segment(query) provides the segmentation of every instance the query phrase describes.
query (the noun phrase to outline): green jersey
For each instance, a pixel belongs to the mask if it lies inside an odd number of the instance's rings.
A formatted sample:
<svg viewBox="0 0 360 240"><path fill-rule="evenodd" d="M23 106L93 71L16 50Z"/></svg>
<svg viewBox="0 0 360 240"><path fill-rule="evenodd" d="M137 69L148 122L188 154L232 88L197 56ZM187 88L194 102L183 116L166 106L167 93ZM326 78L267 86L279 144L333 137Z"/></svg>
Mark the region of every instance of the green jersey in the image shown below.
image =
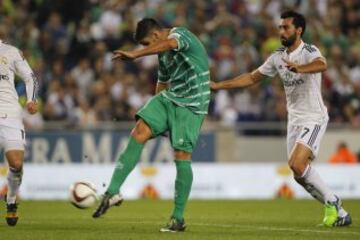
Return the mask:
<svg viewBox="0 0 360 240"><path fill-rule="evenodd" d="M169 88L161 92L162 95L177 105L186 107L196 114L207 114L210 97L210 90L209 85L210 77L208 56L204 47L197 37L185 28L181 27L177 27L170 30L169 38L173 38L177 40L178 48L173 50L161 53L158 56L159 60L158 79L158 83L169 83Z"/></svg>

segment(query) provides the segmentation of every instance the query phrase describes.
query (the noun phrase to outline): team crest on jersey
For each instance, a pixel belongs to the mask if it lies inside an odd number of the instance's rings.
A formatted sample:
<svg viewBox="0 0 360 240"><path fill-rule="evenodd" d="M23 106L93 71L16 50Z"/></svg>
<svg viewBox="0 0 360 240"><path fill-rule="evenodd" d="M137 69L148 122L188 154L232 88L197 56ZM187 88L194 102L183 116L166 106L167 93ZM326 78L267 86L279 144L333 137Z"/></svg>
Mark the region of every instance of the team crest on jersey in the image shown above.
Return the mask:
<svg viewBox="0 0 360 240"><path fill-rule="evenodd" d="M8 63L8 61L6 57L2 56L0 56L0 64L7 65Z"/></svg>

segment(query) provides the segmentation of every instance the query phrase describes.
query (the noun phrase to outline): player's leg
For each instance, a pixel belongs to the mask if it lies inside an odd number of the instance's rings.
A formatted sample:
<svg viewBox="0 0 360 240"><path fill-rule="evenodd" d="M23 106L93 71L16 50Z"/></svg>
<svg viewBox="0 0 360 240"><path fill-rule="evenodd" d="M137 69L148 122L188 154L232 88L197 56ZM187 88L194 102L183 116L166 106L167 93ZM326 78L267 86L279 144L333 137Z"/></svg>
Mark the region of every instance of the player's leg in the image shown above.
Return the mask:
<svg viewBox="0 0 360 240"><path fill-rule="evenodd" d="M150 127L141 119L139 119L136 124L130 135L128 144L122 153L117 161L109 186L105 193L99 206L96 210L93 215L94 218L97 218L106 213L107 209L112 206L121 204L123 200L119 192L120 188L124 182L127 177L131 172L134 168L139 160L145 143L151 138L152 134Z"/></svg>
<svg viewBox="0 0 360 240"><path fill-rule="evenodd" d="M180 150L175 150L176 177L175 184L175 189L174 206L172 214L169 222L166 227L159 230L165 232L173 232L184 231L186 227L183 215L189 195L191 190L193 178L193 174L191 164L191 153Z"/></svg>
<svg viewBox="0 0 360 240"><path fill-rule="evenodd" d="M289 165L293 172L295 180L303 186L312 196L321 201L323 200L325 203L325 216L323 222L326 226L332 226L335 222L337 218L337 211L335 206L337 201L336 197L333 193L325 184L315 169L310 166L310 162L313 155L311 149L301 143L296 143L296 144L292 153L289 160Z"/></svg>
<svg viewBox="0 0 360 240"><path fill-rule="evenodd" d="M174 206L172 214L169 221L166 226L160 229L161 232L177 232L184 231L186 227L185 221L183 216L186 205L188 200L192 185L193 178L193 174L191 164L191 153L180 150L175 150L176 177L175 182L175 187Z"/></svg>
<svg viewBox="0 0 360 240"><path fill-rule="evenodd" d="M175 155L176 173L174 206L170 221L165 227L159 230L163 232L173 232L184 231L186 227L183 215L188 200L192 185L193 177L191 162L193 148L195 147L204 117L203 115L197 115L193 113L188 109L183 107L174 107L174 115L170 115L170 127L171 143L175 150Z"/></svg>
<svg viewBox="0 0 360 240"><path fill-rule="evenodd" d="M23 166L24 150L10 150L5 153L8 162L9 168L7 179L8 181L8 190L6 196L7 213L6 218L7 224L10 226L15 226L18 220L17 211L17 206L16 197L18 193L22 181L23 171Z"/></svg>
<svg viewBox="0 0 360 240"><path fill-rule="evenodd" d="M145 143L151 138L152 134L150 127L141 119L139 119L136 124L131 133L127 147L125 149L120 156L116 164L110 184L106 192L112 195L118 194L121 186L129 174L134 168L139 160Z"/></svg>
<svg viewBox="0 0 360 240"><path fill-rule="evenodd" d="M332 191L326 186L315 169L310 165L313 154L311 150L306 146L301 143L296 143L296 144L292 153L289 160L289 165L293 172L295 180L303 186L304 186L307 191L315 198L324 203L332 202L336 201L336 197Z"/></svg>
<svg viewBox="0 0 360 240"><path fill-rule="evenodd" d="M119 195L120 188L129 174L133 170L140 158L144 145L150 137L156 136L160 133L164 132L167 128L165 114L165 110L159 97L155 95L137 114L137 122L130 135L128 144L116 162L116 165L108 188L104 195L102 200L99 206L96 210L93 215L94 218L98 218L105 213L109 207L116 205L120 205L123 200L120 194Z"/></svg>
<svg viewBox="0 0 360 240"><path fill-rule="evenodd" d="M325 125L303 126L301 131L291 152L289 160L289 165L294 173L295 180L301 185L316 199L325 204L325 215L323 223L327 226L351 224L350 216L347 213L341 206L341 200L329 189L315 169L310 164L313 158L317 155L322 135L325 132L326 124ZM346 224L343 218L347 218ZM342 223L337 224L338 220ZM311 132L312 134L306 135Z"/></svg>
<svg viewBox="0 0 360 240"><path fill-rule="evenodd" d="M8 177L7 175L8 185L8 191L6 195L6 206L7 210L6 221L9 226L15 226L18 220L17 211L17 204L16 197L18 193L22 180L23 170L23 164L25 144L25 133L23 129L13 128L5 126L1 126L0 131L3 142L5 154L9 166Z"/></svg>
<svg viewBox="0 0 360 240"><path fill-rule="evenodd" d="M174 201L175 205L173 211L172 216L178 220L183 220L183 216L185 208L191 189L193 178L193 174L191 164L191 153L186 152L181 150L176 150L175 153L176 174L175 187L175 197Z"/></svg>

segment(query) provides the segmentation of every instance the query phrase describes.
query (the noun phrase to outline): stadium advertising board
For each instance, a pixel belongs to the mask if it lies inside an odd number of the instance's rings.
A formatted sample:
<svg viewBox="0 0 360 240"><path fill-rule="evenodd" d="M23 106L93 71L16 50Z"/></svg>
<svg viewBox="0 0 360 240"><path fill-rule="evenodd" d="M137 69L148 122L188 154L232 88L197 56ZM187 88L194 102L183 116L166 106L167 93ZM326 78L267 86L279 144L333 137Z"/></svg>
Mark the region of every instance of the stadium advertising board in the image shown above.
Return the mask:
<svg viewBox="0 0 360 240"><path fill-rule="evenodd" d="M302 189L292 178L285 166L276 164L225 164L193 163L194 180L190 198L203 199L271 199L276 197L295 198L310 198L309 194ZM106 187L104 183L109 182L113 169L113 164L27 164L25 168L25 172L20 194L23 199L67 199L69 186L76 181L90 181L96 185L99 193L103 193ZM172 199L174 192L174 183L176 171L174 164L140 164L129 176L121 190L126 199L151 198ZM314 166L319 170L319 174L325 178L330 188L343 198L360 198L360 166L339 166L323 164ZM6 177L2 176L0 180L0 184L4 184Z"/></svg>
<svg viewBox="0 0 360 240"><path fill-rule="evenodd" d="M39 164L54 163L64 164L71 163L110 163L116 160L128 141L129 131L106 131L102 130L74 131L62 131L50 130L52 131L31 132L27 133L26 162ZM148 142L145 147L140 161L144 163L161 162L171 162L174 160L172 148L168 137L159 137ZM193 155L193 161L198 162L215 162L215 133L202 133L199 138L198 144ZM4 161L2 157L0 161Z"/></svg>

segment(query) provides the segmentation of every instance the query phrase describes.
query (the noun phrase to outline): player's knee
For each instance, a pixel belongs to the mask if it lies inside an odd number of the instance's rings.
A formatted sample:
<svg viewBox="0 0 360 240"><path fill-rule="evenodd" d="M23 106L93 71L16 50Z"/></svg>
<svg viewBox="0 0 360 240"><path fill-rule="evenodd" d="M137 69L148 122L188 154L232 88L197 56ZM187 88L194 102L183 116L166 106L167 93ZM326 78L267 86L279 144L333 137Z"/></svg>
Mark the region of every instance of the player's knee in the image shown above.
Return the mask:
<svg viewBox="0 0 360 240"><path fill-rule="evenodd" d="M304 171L306 167L302 162L295 158L291 158L288 163L290 168L294 174L295 177L300 177L302 176Z"/></svg>
<svg viewBox="0 0 360 240"><path fill-rule="evenodd" d="M6 153L6 157L8 161L9 167L17 171L19 171L21 170L23 166L23 161L24 153L25 152L16 150L17 151L10 151Z"/></svg>
<svg viewBox="0 0 360 240"><path fill-rule="evenodd" d="M175 159L180 160L191 160L192 155L191 153L180 150L176 150L174 153L175 157Z"/></svg>
<svg viewBox="0 0 360 240"><path fill-rule="evenodd" d="M23 160L20 158L14 158L10 160L8 160L9 167L14 170L17 171L21 171L23 167Z"/></svg>
<svg viewBox="0 0 360 240"><path fill-rule="evenodd" d="M150 127L141 119L139 120L138 120L134 129L132 130L131 135L136 141L143 144L146 143L147 140L150 139L151 135L152 135Z"/></svg>

